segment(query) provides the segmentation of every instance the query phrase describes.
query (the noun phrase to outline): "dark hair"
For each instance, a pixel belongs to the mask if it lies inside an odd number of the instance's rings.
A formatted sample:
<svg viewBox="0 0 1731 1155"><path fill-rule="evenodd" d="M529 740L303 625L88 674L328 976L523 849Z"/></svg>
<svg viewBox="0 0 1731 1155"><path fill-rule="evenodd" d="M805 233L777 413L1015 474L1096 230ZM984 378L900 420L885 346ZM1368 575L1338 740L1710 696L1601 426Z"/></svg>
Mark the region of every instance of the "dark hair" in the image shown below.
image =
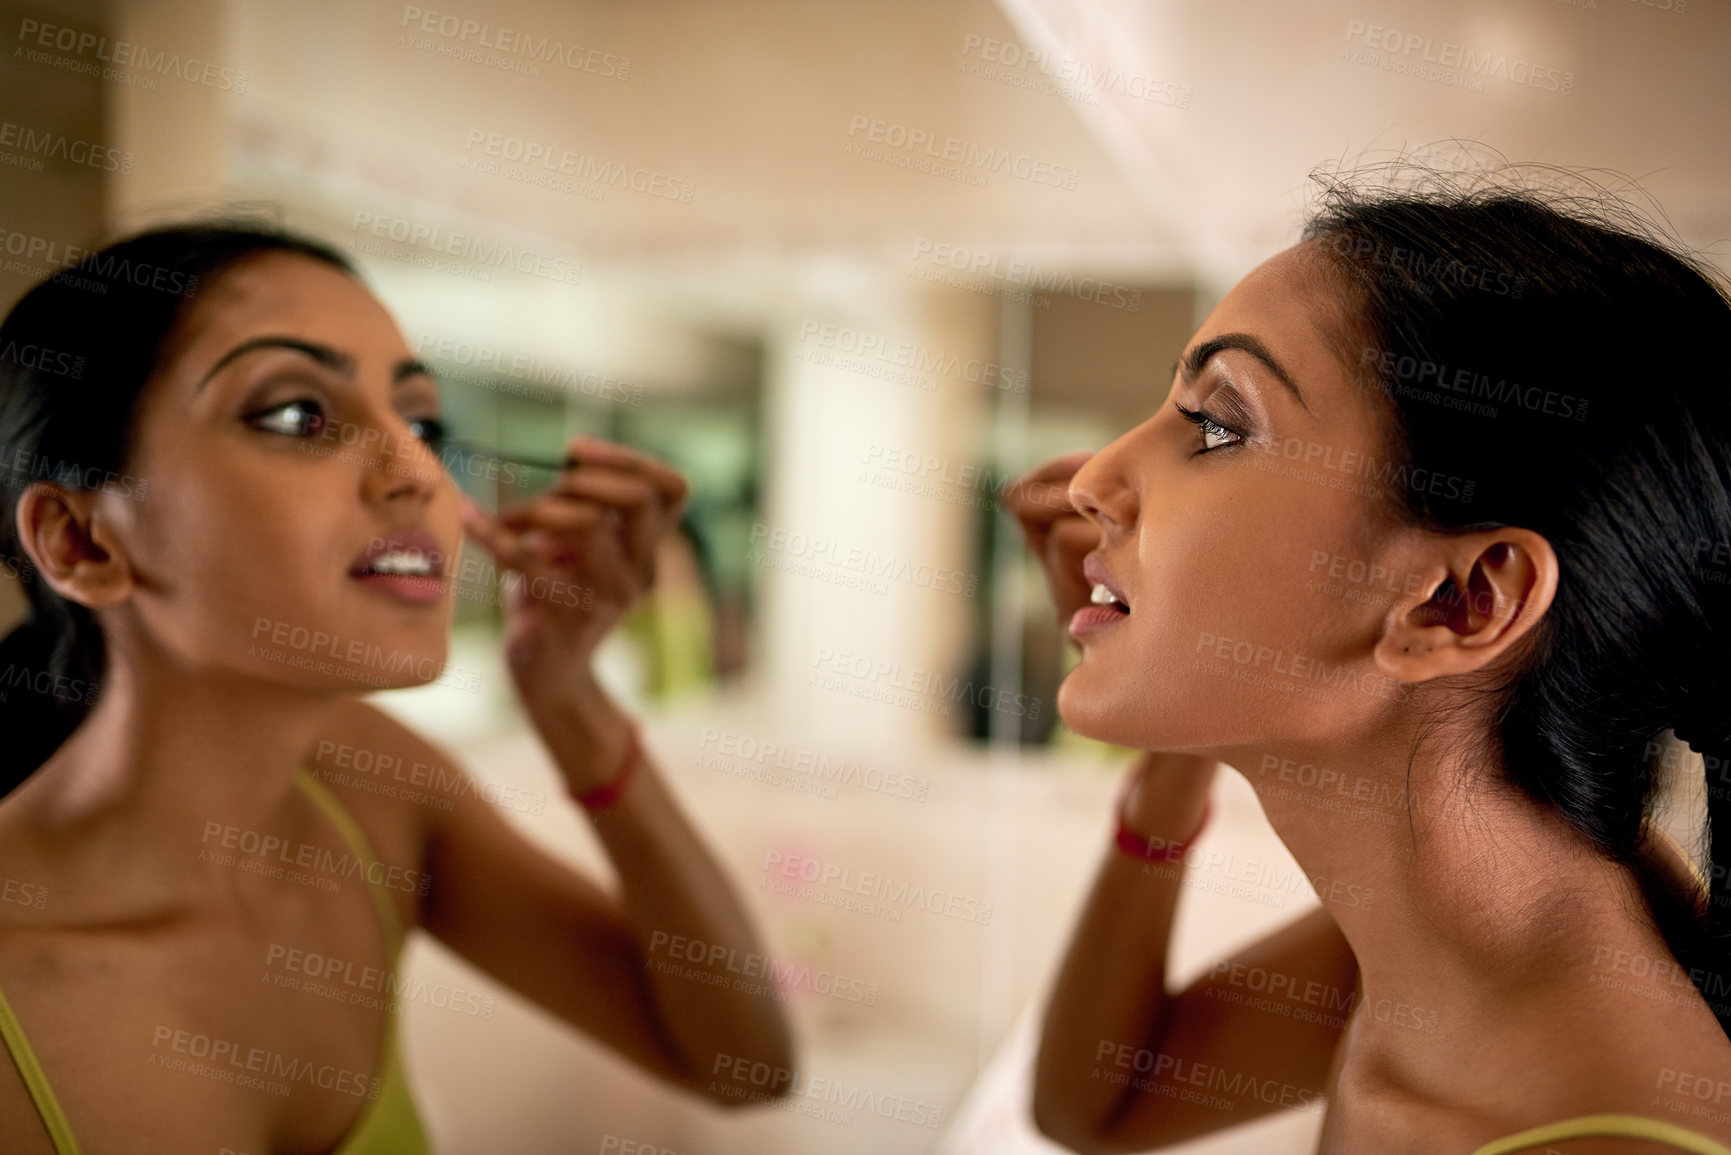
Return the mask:
<svg viewBox="0 0 1731 1155"><path fill-rule="evenodd" d="M33 568L16 531L16 511L22 492L38 480L53 480L72 490L115 488L146 501L149 485L126 474L141 388L156 368L166 339L209 279L248 256L271 252L303 254L356 276L349 260L329 246L255 221L193 223L141 232L93 252L34 286L0 323L0 568L21 581L31 606L31 615L0 642L0 732L6 739L0 762L0 795L17 787L75 731L97 698L105 673L106 648L98 622L90 610L57 595Z"/></svg>
<svg viewBox="0 0 1731 1155"><path fill-rule="evenodd" d="M1478 754L1510 784L1550 806L1640 882L1655 923L1728 1033L1731 1029L1731 773L1731 532L1731 300L1715 274L1612 194L1539 190L1501 173L1464 181L1431 173L1407 184L1367 189L1362 174L1319 178L1324 193L1303 229L1346 292L1344 356L1377 403L1391 458L1390 508L1406 523L1452 534L1515 525L1543 535L1557 555L1560 577L1553 603L1491 694L1495 724ZM1672 887L1643 860L1644 818L1656 798L1666 728L1685 733L1708 762L1709 893L1706 900Z"/></svg>

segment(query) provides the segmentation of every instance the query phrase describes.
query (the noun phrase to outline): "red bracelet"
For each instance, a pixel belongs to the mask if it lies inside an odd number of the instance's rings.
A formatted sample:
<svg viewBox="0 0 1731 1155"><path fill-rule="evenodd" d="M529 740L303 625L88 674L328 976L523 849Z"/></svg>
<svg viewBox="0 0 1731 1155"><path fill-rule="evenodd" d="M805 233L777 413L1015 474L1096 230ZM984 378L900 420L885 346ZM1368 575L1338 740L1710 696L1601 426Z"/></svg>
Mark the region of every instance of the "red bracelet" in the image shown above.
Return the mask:
<svg viewBox="0 0 1731 1155"><path fill-rule="evenodd" d="M581 793L572 792L573 796L586 811L594 813L607 808L617 801L631 782L643 760L643 753L636 726L628 724L628 745L622 769L607 783Z"/></svg>
<svg viewBox="0 0 1731 1155"><path fill-rule="evenodd" d="M1119 850L1134 857L1153 862L1168 862L1180 860L1206 827L1212 815L1213 799L1211 793L1206 800L1202 817L1188 837L1180 841L1173 842L1140 834L1130 828L1127 821L1127 806L1139 776L1133 776L1119 795L1117 807L1117 828L1114 841Z"/></svg>

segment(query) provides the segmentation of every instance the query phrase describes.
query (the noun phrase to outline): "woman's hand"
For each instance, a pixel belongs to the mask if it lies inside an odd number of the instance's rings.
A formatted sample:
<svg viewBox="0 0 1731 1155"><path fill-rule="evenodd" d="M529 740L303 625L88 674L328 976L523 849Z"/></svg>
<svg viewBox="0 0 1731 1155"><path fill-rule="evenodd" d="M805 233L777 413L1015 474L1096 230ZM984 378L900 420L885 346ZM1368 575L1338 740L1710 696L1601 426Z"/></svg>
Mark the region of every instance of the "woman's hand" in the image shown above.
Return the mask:
<svg viewBox="0 0 1731 1155"><path fill-rule="evenodd" d="M1091 585L1081 570L1084 556L1099 546L1100 530L1075 510L1067 492L1070 479L1092 455L1092 451L1080 451L1047 462L1006 485L1002 496L1006 507L1014 514L1031 551L1042 562L1058 613L1060 629L1068 639L1066 627L1075 611L1090 604Z"/></svg>
<svg viewBox="0 0 1731 1155"><path fill-rule="evenodd" d="M506 656L528 715L569 789L581 799L605 784L619 788L587 814L612 864L617 883L606 890L532 850L483 800L469 794L453 816L443 816L428 927L462 955L649 1071L723 1106L781 1098L790 1085L757 1086L738 1071L792 1071L796 1060L781 993L727 969L737 961L768 957L725 867L687 819L645 745L636 744L636 772L625 778L626 751L637 741L630 720L597 682L590 666L595 646L654 582L656 549L677 524L689 489L684 477L653 457L599 439L579 436L567 448L576 461L548 491L491 517L467 505L464 525L512 576ZM707 959L674 959L669 943L710 943ZM499 902L501 885L514 901Z"/></svg>
<svg viewBox="0 0 1731 1155"><path fill-rule="evenodd" d="M490 516L465 497L463 501L464 527L508 572L508 622L505 645L507 663L523 695L569 684L569 676L586 673L596 646L654 581L657 546L678 523L690 487L682 475L661 461L618 444L583 434L569 442L566 452L576 459L547 491Z"/></svg>

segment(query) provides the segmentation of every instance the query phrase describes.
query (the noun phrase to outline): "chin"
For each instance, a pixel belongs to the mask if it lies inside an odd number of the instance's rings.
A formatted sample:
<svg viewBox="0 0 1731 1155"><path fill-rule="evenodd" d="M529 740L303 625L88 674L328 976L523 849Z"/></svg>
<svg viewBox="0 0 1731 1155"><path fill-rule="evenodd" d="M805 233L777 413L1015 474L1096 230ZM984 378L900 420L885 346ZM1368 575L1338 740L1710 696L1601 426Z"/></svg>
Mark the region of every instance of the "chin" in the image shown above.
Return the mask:
<svg viewBox="0 0 1731 1155"><path fill-rule="evenodd" d="M1117 743L1110 733L1114 729L1111 718L1097 695L1077 685L1078 668L1069 674L1060 685L1055 696L1054 704L1059 720L1070 730L1080 736L1097 740Z"/></svg>

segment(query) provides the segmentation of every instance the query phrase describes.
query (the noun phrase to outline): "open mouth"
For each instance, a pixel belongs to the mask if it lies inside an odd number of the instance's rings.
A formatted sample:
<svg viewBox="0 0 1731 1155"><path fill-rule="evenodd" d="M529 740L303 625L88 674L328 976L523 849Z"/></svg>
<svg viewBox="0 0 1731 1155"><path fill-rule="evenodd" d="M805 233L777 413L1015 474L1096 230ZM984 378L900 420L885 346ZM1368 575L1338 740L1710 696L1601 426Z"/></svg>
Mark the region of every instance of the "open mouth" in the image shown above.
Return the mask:
<svg viewBox="0 0 1731 1155"><path fill-rule="evenodd" d="M1074 637L1078 638L1118 623L1129 615L1130 609L1105 583L1095 582L1092 586L1089 605L1080 608L1072 614L1068 627L1069 633Z"/></svg>
<svg viewBox="0 0 1731 1155"><path fill-rule="evenodd" d="M425 530L411 529L374 539L350 567L349 575L374 591L396 599L423 604L437 603L443 598L446 582L446 556L439 547L439 542Z"/></svg>
<svg viewBox="0 0 1731 1155"><path fill-rule="evenodd" d="M356 571L357 575L375 574L435 577L439 570L431 554L416 549L397 549L377 556L367 565Z"/></svg>
<svg viewBox="0 0 1731 1155"><path fill-rule="evenodd" d="M1090 600L1092 604L1107 607L1122 614L1127 615L1130 611L1128 605L1123 602L1106 586L1100 583L1095 583L1092 588Z"/></svg>

